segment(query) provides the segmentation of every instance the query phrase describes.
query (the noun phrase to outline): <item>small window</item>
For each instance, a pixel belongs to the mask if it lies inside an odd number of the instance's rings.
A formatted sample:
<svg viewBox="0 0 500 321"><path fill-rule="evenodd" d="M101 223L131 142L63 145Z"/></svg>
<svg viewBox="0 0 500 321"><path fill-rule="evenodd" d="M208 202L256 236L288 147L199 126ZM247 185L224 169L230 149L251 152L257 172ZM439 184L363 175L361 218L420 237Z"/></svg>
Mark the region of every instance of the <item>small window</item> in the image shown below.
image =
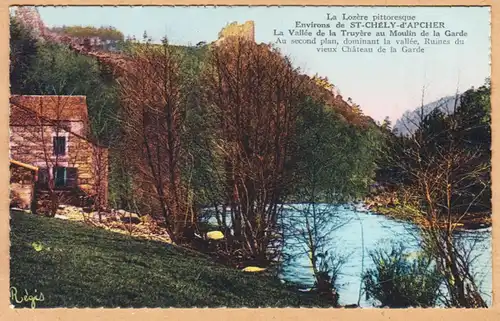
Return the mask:
<svg viewBox="0 0 500 321"><path fill-rule="evenodd" d="M54 155L58 156L62 156L66 155L66 137L53 137L54 153Z"/></svg>
<svg viewBox="0 0 500 321"><path fill-rule="evenodd" d="M77 186L77 177L78 177L77 173L77 168L61 167L54 167L53 169L54 181L54 187L57 188L72 188Z"/></svg>
<svg viewBox="0 0 500 321"><path fill-rule="evenodd" d="M55 167L53 168L54 182L54 187L57 188L63 187L67 184L65 184L66 180L66 168L64 167Z"/></svg>

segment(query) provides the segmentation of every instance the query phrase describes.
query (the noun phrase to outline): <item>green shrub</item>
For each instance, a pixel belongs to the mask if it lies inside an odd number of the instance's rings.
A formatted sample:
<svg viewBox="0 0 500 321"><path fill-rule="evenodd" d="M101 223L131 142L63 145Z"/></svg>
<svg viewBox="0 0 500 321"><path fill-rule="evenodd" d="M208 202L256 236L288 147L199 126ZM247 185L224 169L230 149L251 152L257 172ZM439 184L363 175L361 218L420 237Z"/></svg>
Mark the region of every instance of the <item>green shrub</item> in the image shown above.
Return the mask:
<svg viewBox="0 0 500 321"><path fill-rule="evenodd" d="M326 299L336 307L339 307L339 298L337 281L342 267L346 263L346 258L342 256L330 254L326 251L323 253L317 253L317 268L318 270L315 275L316 282L313 287L320 295L322 297Z"/></svg>
<svg viewBox="0 0 500 321"><path fill-rule="evenodd" d="M431 259L422 255L417 255L412 257L406 253L403 245L395 246L393 244L391 251L383 250L377 250L370 253L370 256L374 263L375 267L364 272L362 277L367 299L374 299L380 302L382 307L400 308L415 307L431 307L435 306L438 296L438 291L442 280Z"/></svg>

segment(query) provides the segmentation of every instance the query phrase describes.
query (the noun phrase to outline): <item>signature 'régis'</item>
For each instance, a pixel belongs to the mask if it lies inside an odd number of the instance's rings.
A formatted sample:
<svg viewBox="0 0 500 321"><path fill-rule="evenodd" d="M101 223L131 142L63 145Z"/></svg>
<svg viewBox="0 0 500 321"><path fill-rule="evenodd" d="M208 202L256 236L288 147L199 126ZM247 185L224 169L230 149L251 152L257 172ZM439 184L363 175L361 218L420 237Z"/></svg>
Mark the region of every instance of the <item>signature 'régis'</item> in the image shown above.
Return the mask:
<svg viewBox="0 0 500 321"><path fill-rule="evenodd" d="M10 297L14 302L19 303L27 302L31 302L31 308L35 308L36 306L36 301L44 301L44 296L42 292L40 292L38 296L36 295L37 291L35 288L35 295L30 295L26 289L24 291L25 295L18 294L18 291L16 287L11 287L10 290Z"/></svg>

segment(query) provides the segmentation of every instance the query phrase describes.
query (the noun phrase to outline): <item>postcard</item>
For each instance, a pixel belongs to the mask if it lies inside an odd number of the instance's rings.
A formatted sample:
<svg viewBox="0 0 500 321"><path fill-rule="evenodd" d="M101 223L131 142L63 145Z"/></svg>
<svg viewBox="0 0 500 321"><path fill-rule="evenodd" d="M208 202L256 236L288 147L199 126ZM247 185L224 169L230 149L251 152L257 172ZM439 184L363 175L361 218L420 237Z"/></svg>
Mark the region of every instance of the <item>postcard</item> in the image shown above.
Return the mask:
<svg viewBox="0 0 500 321"><path fill-rule="evenodd" d="M10 302L12 309L81 308L349 308L358 310L386 308L488 308L493 305L492 252L491 8L487 6L449 7L413 6L86 6L13 6L9 8L10 56L9 136L10 180Z"/></svg>

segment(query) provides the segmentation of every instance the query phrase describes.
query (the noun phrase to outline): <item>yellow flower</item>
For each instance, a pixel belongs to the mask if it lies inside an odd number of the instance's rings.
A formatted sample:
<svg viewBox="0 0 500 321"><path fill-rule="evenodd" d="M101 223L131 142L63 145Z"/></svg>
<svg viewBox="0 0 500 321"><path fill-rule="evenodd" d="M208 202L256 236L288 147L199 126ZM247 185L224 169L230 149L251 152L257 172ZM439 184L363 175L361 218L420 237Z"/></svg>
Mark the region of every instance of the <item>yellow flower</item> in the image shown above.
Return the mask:
<svg viewBox="0 0 500 321"><path fill-rule="evenodd" d="M207 238L210 239L215 240L219 240L224 238L224 234L222 232L218 231L212 231L207 233Z"/></svg>
<svg viewBox="0 0 500 321"><path fill-rule="evenodd" d="M248 266L250 267L246 267L241 271L246 272L261 272L267 269L253 266Z"/></svg>
<svg viewBox="0 0 500 321"><path fill-rule="evenodd" d="M39 242L34 242L33 241L32 246L35 250L35 251L39 252L43 249L43 245Z"/></svg>

